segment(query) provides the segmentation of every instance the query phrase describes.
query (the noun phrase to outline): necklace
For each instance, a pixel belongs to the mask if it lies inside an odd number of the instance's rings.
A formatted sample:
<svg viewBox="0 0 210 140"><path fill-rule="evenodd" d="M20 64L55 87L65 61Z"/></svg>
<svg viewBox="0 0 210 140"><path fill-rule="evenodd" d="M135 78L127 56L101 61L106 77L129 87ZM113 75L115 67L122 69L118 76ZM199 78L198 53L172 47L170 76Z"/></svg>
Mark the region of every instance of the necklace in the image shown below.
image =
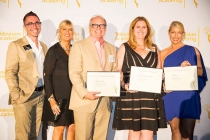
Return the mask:
<svg viewBox="0 0 210 140"><path fill-rule="evenodd" d="M146 50L146 47L142 48L141 48L140 47L136 49L138 49L143 50L141 51Z"/></svg>
<svg viewBox="0 0 210 140"><path fill-rule="evenodd" d="M71 49L67 49L61 46L64 50L69 52L70 50Z"/></svg>
<svg viewBox="0 0 210 140"><path fill-rule="evenodd" d="M70 52L68 51L70 51L70 47L69 49L64 48L59 41L60 46L64 49L64 51Z"/></svg>

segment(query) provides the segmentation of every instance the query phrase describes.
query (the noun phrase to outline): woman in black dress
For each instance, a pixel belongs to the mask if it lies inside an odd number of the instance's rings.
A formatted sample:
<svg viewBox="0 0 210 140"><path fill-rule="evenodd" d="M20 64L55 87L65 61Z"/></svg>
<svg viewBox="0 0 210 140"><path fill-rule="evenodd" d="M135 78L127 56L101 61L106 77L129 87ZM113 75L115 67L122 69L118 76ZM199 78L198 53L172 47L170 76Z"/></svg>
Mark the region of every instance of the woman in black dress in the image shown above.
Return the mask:
<svg viewBox="0 0 210 140"><path fill-rule="evenodd" d="M50 125L54 126L54 129L52 139L55 140L61 140L63 139L63 135L65 128L68 128L67 139L68 140L73 140L74 138L74 124L73 111L68 109L69 105L69 102L72 85L68 74L68 58L70 54L70 43L73 37L74 32L72 23L68 20L64 20L60 23L58 31L58 36L59 42L58 42L51 47L49 49L46 55L44 65L44 75L45 91L46 95L44 104L43 115L43 130L46 130L48 125ZM46 133L43 133L43 139L46 139ZM55 115L58 115L57 119L55 119ZM60 108L59 106L60 103Z"/></svg>
<svg viewBox="0 0 210 140"><path fill-rule="evenodd" d="M128 140L153 140L153 134L160 128L165 128L167 127L166 123L164 107L162 97L154 93L142 92L138 91L130 91L125 93L125 96L117 98L116 102L114 120L113 125L113 129L122 130L129 130ZM149 23L146 18L142 17L136 17L132 22L129 29L129 41L121 45L117 53L118 61L118 69L122 71L125 77L121 84L124 89L128 91L129 83L127 76L129 77L129 74L131 66L135 66L153 68L161 68L159 56L159 52L157 50L157 46L152 43L152 37L151 28Z"/></svg>

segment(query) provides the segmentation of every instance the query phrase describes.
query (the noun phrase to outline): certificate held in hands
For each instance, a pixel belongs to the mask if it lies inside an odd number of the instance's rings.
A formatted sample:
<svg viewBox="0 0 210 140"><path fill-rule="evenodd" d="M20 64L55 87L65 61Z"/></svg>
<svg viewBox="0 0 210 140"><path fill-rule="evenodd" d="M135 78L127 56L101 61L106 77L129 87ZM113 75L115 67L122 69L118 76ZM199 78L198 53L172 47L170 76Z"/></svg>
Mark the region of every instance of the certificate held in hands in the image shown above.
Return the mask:
<svg viewBox="0 0 210 140"><path fill-rule="evenodd" d="M88 91L93 92L99 92L98 96L107 96L116 97L120 96L120 72L87 72L87 87Z"/></svg>
<svg viewBox="0 0 210 140"><path fill-rule="evenodd" d="M130 81L129 90L135 90L144 92L157 93L161 93L162 81L162 69L150 68L140 67L132 66L131 69L130 77Z"/></svg>
<svg viewBox="0 0 210 140"><path fill-rule="evenodd" d="M187 90L198 90L198 85L197 66L187 66L185 67L168 67L164 68L165 80L165 84L166 90L176 91Z"/></svg>

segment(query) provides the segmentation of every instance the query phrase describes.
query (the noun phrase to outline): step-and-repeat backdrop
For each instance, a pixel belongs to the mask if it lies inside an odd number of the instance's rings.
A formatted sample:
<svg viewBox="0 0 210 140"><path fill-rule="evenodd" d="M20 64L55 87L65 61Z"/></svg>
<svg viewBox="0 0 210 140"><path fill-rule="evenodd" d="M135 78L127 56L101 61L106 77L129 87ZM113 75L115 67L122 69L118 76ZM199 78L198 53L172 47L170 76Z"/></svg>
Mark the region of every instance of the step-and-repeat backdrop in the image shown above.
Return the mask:
<svg viewBox="0 0 210 140"><path fill-rule="evenodd" d="M94 15L101 15L106 19L108 24L105 39L117 48L128 39L128 29L131 21L138 16L145 16L149 21L154 31L153 40L161 50L169 46L170 42L167 31L171 22L175 20L181 21L184 24L186 32L186 36L184 40L184 43L197 47L203 56L208 75L210 78L210 20L209 16L210 12L210 0L0 0L0 140L14 140L14 116L12 106L8 104L8 100L9 92L5 80L5 61L8 44L12 41L23 37L25 33L22 20L25 14L30 11L37 13L42 23L42 30L40 36L40 40L47 44L49 47L57 41L55 39L58 26L61 21L65 19L69 19L73 22L75 30L74 38L74 42L82 39L88 36L88 27L89 19ZM210 85L208 82L207 85L201 94L202 110L201 119L196 124L194 135L194 140L210 140ZM113 140L111 139L120 140L127 139L127 131L113 131L110 126L108 140ZM170 128L166 129L160 129L154 139L163 140L170 140ZM52 133L49 129L49 140Z"/></svg>

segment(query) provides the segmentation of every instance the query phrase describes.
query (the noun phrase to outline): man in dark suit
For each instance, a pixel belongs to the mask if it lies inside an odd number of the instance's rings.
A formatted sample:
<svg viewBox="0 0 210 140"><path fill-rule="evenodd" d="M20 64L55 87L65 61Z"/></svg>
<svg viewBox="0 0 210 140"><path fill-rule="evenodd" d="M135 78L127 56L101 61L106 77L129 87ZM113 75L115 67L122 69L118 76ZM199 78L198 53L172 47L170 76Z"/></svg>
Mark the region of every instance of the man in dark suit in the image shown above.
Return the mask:
<svg viewBox="0 0 210 140"><path fill-rule="evenodd" d="M16 140L37 140L40 126L41 122L43 103L44 96L43 67L43 63L45 55L47 51L47 46L43 43L38 40L38 36L41 30L41 23L39 18L34 12L29 12L24 16L23 21L23 26L26 32L26 36L18 40L14 41L10 43L7 51L6 62L5 77L10 93L9 100L9 104L13 105L15 120L16 121L15 126L15 133Z"/></svg>

